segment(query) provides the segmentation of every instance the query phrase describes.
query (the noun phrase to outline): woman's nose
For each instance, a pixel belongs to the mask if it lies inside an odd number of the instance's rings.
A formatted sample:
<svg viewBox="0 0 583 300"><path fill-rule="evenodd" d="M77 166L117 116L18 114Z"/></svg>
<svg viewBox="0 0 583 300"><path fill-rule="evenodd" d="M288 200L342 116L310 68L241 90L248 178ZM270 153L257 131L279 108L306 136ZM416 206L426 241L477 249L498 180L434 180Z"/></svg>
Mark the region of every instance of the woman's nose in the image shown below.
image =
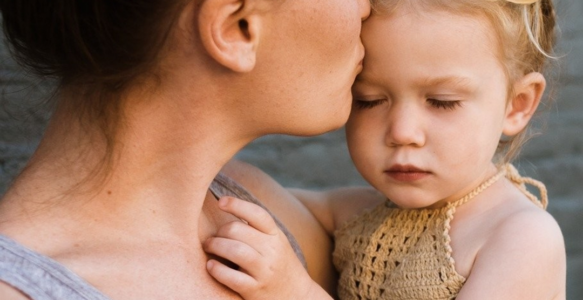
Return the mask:
<svg viewBox="0 0 583 300"><path fill-rule="evenodd" d="M391 108L391 112L388 118L388 123L386 137L386 141L387 145L392 147L403 146L421 147L425 145L426 138L423 123L422 112L412 104L397 104Z"/></svg>
<svg viewBox="0 0 583 300"><path fill-rule="evenodd" d="M357 0L359 6L361 18L363 21L369 17L371 12L371 9L370 0Z"/></svg>

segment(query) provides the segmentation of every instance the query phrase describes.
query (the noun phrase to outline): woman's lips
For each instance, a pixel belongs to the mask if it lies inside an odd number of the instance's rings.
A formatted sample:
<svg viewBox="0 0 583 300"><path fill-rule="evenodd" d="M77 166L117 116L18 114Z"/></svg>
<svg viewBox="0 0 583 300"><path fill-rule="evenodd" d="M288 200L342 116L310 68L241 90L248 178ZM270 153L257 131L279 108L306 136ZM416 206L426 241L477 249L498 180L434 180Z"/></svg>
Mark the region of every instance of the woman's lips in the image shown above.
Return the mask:
<svg viewBox="0 0 583 300"><path fill-rule="evenodd" d="M393 179L397 181L406 182L411 182L419 180L424 178L430 175L431 173L427 171L423 170L411 165L395 165L384 172Z"/></svg>

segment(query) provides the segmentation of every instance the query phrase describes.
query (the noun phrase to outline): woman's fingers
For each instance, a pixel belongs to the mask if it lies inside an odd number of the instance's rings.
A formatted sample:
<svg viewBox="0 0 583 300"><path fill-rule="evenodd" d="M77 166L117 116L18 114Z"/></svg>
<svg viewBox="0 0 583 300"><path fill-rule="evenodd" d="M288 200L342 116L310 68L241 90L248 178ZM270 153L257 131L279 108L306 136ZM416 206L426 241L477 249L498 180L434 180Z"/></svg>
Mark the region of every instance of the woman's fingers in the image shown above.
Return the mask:
<svg viewBox="0 0 583 300"><path fill-rule="evenodd" d="M221 197L218 202L219 208L226 212L228 212L245 221L252 227L266 234L275 235L279 233L279 229L276 224L272 216L263 208L253 203L243 200L231 197Z"/></svg>

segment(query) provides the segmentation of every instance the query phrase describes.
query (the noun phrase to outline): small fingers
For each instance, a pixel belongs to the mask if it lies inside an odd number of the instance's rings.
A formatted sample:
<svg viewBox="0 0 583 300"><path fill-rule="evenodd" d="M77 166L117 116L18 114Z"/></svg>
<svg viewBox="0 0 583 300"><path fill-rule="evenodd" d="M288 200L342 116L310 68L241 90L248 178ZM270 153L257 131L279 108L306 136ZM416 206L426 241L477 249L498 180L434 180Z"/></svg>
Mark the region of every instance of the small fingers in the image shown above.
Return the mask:
<svg viewBox="0 0 583 300"><path fill-rule="evenodd" d="M251 226L241 221L234 221L229 223L222 225L218 230L215 237L221 237L230 239L240 241L251 246L262 243L266 237L272 237L266 234Z"/></svg>
<svg viewBox="0 0 583 300"><path fill-rule="evenodd" d="M219 208L226 212L228 212L245 221L251 226L264 233L272 235L278 234L279 230L272 216L263 208L256 204L243 200L231 197L221 197L218 202Z"/></svg>
<svg viewBox="0 0 583 300"><path fill-rule="evenodd" d="M243 272L233 269L217 261L212 259L207 262L206 266L208 273L219 282L224 285L236 292L240 294L244 294L255 286L256 282L252 277L248 275Z"/></svg>
<svg viewBox="0 0 583 300"><path fill-rule="evenodd" d="M258 262L261 258L261 254L249 245L240 241L218 237L213 237L208 239L203 243L203 247L206 252L217 256L227 260L239 266L244 270L248 270Z"/></svg>

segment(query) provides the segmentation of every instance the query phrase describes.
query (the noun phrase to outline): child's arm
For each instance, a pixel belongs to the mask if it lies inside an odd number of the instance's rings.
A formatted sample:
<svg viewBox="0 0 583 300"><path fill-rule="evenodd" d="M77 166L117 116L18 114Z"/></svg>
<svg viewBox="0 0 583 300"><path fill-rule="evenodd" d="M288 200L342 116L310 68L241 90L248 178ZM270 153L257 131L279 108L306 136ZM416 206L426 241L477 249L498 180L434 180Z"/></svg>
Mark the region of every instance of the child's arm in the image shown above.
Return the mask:
<svg viewBox="0 0 583 300"><path fill-rule="evenodd" d="M345 187L326 191L311 191L299 189L288 189L291 193L303 203L317 219L331 237L335 230L339 228L344 223L359 214L378 205L387 199L372 187Z"/></svg>
<svg viewBox="0 0 583 300"><path fill-rule="evenodd" d="M564 244L560 229L554 219L546 212L537 209L532 211L519 212L498 226L497 230L491 236L477 254L471 272L464 286L456 299L463 300L498 299L496 300L513 299L546 300L565 299L566 271L566 262Z"/></svg>
<svg viewBox="0 0 583 300"><path fill-rule="evenodd" d="M327 232L309 210L300 201L268 175L252 165L232 159L222 170L221 172L234 180L252 194L274 215L278 218L295 238L302 250L308 266L308 274L330 294L335 293L337 283L335 270L332 264L331 254L333 250L333 244Z"/></svg>
<svg viewBox="0 0 583 300"><path fill-rule="evenodd" d="M222 197L218 204L221 209L236 216L244 221L235 221L220 227L215 237L209 238L203 245L205 251L225 259L236 264L239 268L233 269L214 259L210 259L207 264L207 270L216 280L238 293L246 300L270 300L274 299L289 300L318 300L333 299L316 282L312 280L293 251L286 237L277 226L273 219L264 209L250 202L230 197Z"/></svg>

